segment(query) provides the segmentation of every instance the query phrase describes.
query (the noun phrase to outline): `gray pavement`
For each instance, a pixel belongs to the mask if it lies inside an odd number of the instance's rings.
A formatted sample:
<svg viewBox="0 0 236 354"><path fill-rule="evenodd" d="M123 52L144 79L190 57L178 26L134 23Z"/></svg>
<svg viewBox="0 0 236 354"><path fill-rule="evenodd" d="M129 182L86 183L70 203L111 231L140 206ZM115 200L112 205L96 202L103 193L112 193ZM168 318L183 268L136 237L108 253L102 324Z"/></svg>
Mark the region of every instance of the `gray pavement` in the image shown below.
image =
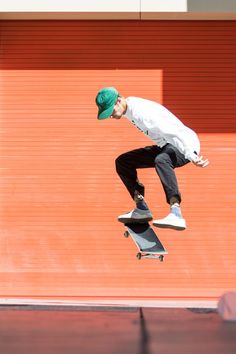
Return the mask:
<svg viewBox="0 0 236 354"><path fill-rule="evenodd" d="M236 353L236 322L224 322L217 313L215 309L141 308L137 307L130 308L122 307L57 307L44 306L39 307L31 306L0 306L0 354L7 354L73 354L101 354L107 353L118 354L170 354L186 353L229 354Z"/></svg>

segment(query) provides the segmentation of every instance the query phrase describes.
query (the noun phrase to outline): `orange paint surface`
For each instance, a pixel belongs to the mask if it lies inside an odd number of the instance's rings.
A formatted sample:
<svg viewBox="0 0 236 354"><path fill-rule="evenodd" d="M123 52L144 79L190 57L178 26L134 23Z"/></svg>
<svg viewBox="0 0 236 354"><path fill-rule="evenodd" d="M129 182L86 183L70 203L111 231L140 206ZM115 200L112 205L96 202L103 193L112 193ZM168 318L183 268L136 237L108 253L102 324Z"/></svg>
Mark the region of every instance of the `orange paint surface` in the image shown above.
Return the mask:
<svg viewBox="0 0 236 354"><path fill-rule="evenodd" d="M119 21L1 21L2 50L0 59L1 75L0 127L1 143L0 159L1 173L0 193L1 207L0 255L0 296L20 296L106 298L154 298L217 297L223 292L235 288L236 271L235 204L235 151L236 147L235 100L236 51L235 40L236 26L234 22L214 21L133 22ZM123 226L116 221L117 215L132 209L133 203L115 172L114 160L122 152L152 143L125 119L121 121L107 120L100 122L96 120L97 110L94 101L97 91L104 86L116 86L124 96L140 96L159 101L171 110L198 133L202 144L202 154L212 162L207 169L199 169L190 164L176 171L183 198L182 208L189 228L182 232L155 229L169 253L163 263L152 260L137 261L135 244L123 237ZM155 218L164 217L169 210L159 180L153 169L139 172L140 179L146 186L146 198Z"/></svg>

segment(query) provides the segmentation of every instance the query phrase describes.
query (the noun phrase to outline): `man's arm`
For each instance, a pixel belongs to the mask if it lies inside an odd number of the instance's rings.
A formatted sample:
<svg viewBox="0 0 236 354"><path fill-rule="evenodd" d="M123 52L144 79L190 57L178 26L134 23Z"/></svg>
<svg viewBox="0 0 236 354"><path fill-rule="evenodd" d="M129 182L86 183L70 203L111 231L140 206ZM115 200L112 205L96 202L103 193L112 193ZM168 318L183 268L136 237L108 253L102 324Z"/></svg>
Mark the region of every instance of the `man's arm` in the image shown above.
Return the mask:
<svg viewBox="0 0 236 354"><path fill-rule="evenodd" d="M194 150L193 146L189 146L189 139L186 140L185 137L182 133L177 126L168 126L161 124L159 124L158 128L167 141L175 145L175 139L178 139L182 144L184 148L185 152L184 151L185 158L189 159L194 165L199 167L203 167L203 168L209 165L209 160L207 159L203 159L203 157L198 155L198 153Z"/></svg>

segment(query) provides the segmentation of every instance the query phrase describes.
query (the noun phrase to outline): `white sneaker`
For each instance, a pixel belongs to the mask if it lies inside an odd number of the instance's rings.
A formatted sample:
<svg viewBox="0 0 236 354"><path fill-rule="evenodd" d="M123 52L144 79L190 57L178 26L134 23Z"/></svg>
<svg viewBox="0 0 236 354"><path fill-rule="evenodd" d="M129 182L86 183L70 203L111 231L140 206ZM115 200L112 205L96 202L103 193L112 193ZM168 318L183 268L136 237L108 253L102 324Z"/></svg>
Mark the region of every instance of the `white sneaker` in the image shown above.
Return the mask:
<svg viewBox="0 0 236 354"><path fill-rule="evenodd" d="M153 221L153 225L160 228L168 228L181 231L186 229L186 222L184 218L176 216L174 213L169 213L165 218Z"/></svg>
<svg viewBox="0 0 236 354"><path fill-rule="evenodd" d="M131 211L125 214L118 216L118 221L124 223L141 222L139 223L151 221L153 218L151 213L150 210L143 210L136 208Z"/></svg>

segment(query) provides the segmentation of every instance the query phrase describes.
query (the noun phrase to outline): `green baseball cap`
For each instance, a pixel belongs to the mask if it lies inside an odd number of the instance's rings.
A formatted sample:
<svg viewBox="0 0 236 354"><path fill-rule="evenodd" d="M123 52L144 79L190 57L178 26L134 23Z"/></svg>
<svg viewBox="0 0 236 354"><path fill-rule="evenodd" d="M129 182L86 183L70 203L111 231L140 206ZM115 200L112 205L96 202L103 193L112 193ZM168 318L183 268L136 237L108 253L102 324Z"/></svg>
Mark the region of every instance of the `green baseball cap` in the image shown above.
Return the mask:
<svg viewBox="0 0 236 354"><path fill-rule="evenodd" d="M100 120L106 119L106 118L110 117L113 111L119 95L118 91L113 87L106 87L101 89L98 93L96 97L96 104L98 107L98 113L97 118Z"/></svg>

